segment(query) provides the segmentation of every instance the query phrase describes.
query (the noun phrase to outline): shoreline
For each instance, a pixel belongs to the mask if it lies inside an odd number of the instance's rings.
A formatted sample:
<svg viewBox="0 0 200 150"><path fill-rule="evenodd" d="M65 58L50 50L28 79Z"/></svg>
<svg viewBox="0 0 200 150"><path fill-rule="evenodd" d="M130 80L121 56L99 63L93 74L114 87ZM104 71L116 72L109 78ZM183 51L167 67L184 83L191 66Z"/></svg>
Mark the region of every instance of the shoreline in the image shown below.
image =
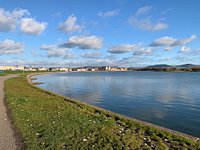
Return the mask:
<svg viewBox="0 0 200 150"><path fill-rule="evenodd" d="M174 130L164 127L151 123L144 121L131 117L130 117L110 111L103 108L92 105L82 101L78 100L65 96L60 95L56 93L52 92L48 90L43 89L37 86L36 85L38 84L34 84L31 79L31 77L38 75L50 74L57 73L68 73L66 72L45 72L41 73L36 73L30 74L26 76L27 80L28 83L32 86L38 89L43 90L41 91L52 95L58 96L62 98L67 101L78 104L79 105L85 105L102 112L107 115L108 114L109 114L128 120L133 121L142 125L153 128L157 130L159 130L170 133L176 136L186 138L195 142L200 142L200 138L195 136L184 133Z"/></svg>

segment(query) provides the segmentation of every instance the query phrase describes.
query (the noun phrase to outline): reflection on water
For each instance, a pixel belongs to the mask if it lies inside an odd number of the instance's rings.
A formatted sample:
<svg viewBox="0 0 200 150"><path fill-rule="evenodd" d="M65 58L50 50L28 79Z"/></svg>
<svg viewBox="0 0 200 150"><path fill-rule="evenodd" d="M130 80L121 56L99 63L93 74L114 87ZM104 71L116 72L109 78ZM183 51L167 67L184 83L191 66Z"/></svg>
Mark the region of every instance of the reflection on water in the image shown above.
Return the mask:
<svg viewBox="0 0 200 150"><path fill-rule="evenodd" d="M66 96L81 100L88 103L119 113L142 120L154 123L166 127L200 137L200 99L199 95L200 91L200 73L175 73L153 72L105 72L83 73L68 73L56 74L38 75L37 77L39 82L45 82L45 84L37 85L40 87L57 93Z"/></svg>

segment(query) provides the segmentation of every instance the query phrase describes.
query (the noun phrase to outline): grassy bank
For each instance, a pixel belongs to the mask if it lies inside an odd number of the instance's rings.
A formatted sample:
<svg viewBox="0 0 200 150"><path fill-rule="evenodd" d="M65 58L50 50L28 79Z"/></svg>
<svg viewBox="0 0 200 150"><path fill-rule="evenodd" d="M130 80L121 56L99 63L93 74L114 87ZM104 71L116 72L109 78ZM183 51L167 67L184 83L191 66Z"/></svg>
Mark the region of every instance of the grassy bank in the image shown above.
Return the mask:
<svg viewBox="0 0 200 150"><path fill-rule="evenodd" d="M147 126L130 119L127 119L113 113L96 108L89 105L53 94L49 92L44 92L43 90L36 88L28 83L25 74L19 77L10 79L5 82L6 101L10 110L15 125L21 134L27 149L105 149L160 149L158 150L167 149L196 149L200 148L200 143L188 139L174 135L171 133L150 127Z"/></svg>
<svg viewBox="0 0 200 150"><path fill-rule="evenodd" d="M6 70L6 71L2 71L0 72L0 76L4 76L9 74L19 74L19 75L22 75L22 74L30 74L30 73L44 73L44 72L48 72L48 71L12 71L12 70ZM49 72L50 72L50 71Z"/></svg>
<svg viewBox="0 0 200 150"><path fill-rule="evenodd" d="M23 74L23 71L0 71L0 76L4 76L10 74Z"/></svg>

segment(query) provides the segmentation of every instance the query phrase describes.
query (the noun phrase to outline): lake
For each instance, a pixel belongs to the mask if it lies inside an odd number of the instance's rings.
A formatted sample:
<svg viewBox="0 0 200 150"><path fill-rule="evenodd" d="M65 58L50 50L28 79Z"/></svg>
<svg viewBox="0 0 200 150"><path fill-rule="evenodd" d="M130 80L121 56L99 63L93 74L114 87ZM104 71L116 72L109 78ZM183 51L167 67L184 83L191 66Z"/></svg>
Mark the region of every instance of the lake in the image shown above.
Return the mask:
<svg viewBox="0 0 200 150"><path fill-rule="evenodd" d="M39 87L59 94L83 101L90 104L128 116L152 123L178 131L200 137L200 73L192 72L120 72L70 72L68 73L63 73L39 75L36 76L38 82L44 82L44 84L36 85Z"/></svg>

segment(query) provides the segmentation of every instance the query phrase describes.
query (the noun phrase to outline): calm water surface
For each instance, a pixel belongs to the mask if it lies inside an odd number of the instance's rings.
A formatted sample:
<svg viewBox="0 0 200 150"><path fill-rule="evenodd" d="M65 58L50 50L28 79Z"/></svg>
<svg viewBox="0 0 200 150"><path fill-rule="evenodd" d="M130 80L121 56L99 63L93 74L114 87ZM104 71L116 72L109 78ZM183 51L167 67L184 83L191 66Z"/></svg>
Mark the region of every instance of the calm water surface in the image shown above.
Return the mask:
<svg viewBox="0 0 200 150"><path fill-rule="evenodd" d="M48 74L35 76L38 78L37 82L43 82L45 83L37 86L57 93L66 96L81 100L88 103L125 115L149 122L179 131L199 137L200 137L200 73L186 73L146 72L91 72L87 73L76 72L72 73Z"/></svg>

